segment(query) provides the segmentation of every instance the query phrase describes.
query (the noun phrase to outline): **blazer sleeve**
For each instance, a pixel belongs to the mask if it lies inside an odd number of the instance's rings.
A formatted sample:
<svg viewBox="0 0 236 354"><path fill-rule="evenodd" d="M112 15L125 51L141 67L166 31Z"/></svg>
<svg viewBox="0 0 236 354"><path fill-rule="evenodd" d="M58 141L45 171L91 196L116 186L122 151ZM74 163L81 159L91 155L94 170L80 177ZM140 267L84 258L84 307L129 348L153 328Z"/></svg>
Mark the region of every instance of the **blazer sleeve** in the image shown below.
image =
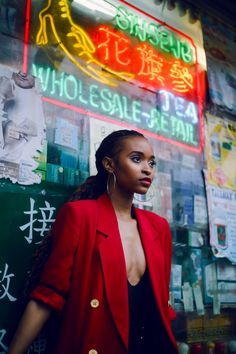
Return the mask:
<svg viewBox="0 0 236 354"><path fill-rule="evenodd" d="M41 301L49 306L60 313L64 305L66 296L70 288L70 281L73 265L74 256L78 246L79 238L80 213L78 212L78 208L75 207L73 201L64 205L59 212L52 229L52 251L46 263L40 276L39 283L33 291L30 296L33 299Z"/></svg>
<svg viewBox="0 0 236 354"><path fill-rule="evenodd" d="M165 255L165 274L166 282L167 290L166 288L167 294L169 294L170 276L171 272L172 254L172 238L171 234L170 227L167 221L164 218L165 222L165 251L164 249ZM176 317L176 313L170 304L168 302L168 315L170 320L172 320Z"/></svg>

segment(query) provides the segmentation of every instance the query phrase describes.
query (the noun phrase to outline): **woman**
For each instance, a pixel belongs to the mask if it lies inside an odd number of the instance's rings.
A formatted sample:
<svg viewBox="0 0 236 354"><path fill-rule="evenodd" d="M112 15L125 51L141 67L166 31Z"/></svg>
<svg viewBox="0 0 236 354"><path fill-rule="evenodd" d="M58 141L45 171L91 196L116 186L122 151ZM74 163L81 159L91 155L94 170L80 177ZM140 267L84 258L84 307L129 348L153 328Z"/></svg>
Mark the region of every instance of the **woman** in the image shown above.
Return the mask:
<svg viewBox="0 0 236 354"><path fill-rule="evenodd" d="M170 325L174 312L168 304L171 257L171 236L167 221L153 213L132 207L134 193L145 194L148 190L154 177L155 159L152 147L146 138L136 131L122 130L112 133L103 140L96 153L97 175L89 178L77 191L70 202L66 203L60 211L52 230L53 250L43 269L39 283L33 291L30 300L9 350L9 354L22 354L38 334L54 310L61 315L60 333L53 353L60 354L127 354L176 353L176 345Z"/></svg>

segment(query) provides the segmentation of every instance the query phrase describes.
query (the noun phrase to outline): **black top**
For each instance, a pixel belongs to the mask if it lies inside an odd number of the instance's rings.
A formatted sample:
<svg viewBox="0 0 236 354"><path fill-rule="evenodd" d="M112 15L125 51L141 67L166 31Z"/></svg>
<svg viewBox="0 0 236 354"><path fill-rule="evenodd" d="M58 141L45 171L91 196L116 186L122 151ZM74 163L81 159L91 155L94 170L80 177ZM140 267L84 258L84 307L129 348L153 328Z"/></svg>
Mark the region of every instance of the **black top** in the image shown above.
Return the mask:
<svg viewBox="0 0 236 354"><path fill-rule="evenodd" d="M169 354L176 353L175 349L172 345L165 330L163 323L156 305L148 273L147 269L137 285L133 286L128 282L129 312L130 319L129 336L129 347L128 354Z"/></svg>

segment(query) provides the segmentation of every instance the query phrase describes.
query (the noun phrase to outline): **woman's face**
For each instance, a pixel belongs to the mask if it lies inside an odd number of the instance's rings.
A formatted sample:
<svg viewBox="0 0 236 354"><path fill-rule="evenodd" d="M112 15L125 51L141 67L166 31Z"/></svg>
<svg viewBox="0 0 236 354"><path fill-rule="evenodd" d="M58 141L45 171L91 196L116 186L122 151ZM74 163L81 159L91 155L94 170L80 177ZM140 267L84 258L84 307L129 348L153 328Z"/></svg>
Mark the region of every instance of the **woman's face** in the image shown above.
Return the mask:
<svg viewBox="0 0 236 354"><path fill-rule="evenodd" d="M154 177L155 167L156 164L153 149L151 145L146 138L139 137L128 137L122 141L120 150L117 154L113 160L115 168L114 172L116 176L116 188L127 193L132 193L145 194L149 188L152 182Z"/></svg>

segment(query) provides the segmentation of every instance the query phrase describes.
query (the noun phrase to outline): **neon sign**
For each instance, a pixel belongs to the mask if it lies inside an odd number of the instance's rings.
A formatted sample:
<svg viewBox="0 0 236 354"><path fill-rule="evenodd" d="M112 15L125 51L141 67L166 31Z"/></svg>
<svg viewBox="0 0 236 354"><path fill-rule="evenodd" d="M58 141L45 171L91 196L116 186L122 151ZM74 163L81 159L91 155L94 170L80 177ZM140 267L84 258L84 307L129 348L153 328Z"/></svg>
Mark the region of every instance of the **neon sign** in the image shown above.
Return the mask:
<svg viewBox="0 0 236 354"><path fill-rule="evenodd" d="M124 35L120 33L115 32L112 28L102 25L104 26L99 26L96 30L98 35L96 36L95 41L97 44L97 54L101 56L103 60L106 64L113 63L118 63L118 65L124 66L130 70L131 59L129 58L132 56L131 45L131 40Z"/></svg>
<svg viewBox="0 0 236 354"><path fill-rule="evenodd" d="M174 92L182 94L192 94L195 88L193 68L179 60L175 59L169 60L167 62L166 58L152 47L146 43L142 43L133 47L130 39L122 33L120 33L108 26L103 25L96 28L96 34L94 37L94 41L97 46L96 54L101 62L115 70L123 70L125 69L133 73L133 77L142 83L156 90L167 87Z"/></svg>
<svg viewBox="0 0 236 354"><path fill-rule="evenodd" d="M190 94L194 89L194 69L192 49L187 40L183 41L169 29L158 23L151 22L141 18L127 9L123 6L118 6L116 14L110 26L96 25L92 33L87 32L76 22L72 18L68 0L48 0L47 5L39 12L39 29L36 38L36 43L41 46L48 44L50 31L61 49L75 66L85 74L97 81L110 86L118 86L117 78L128 81L140 82L155 90L165 87L181 94Z"/></svg>
<svg viewBox="0 0 236 354"><path fill-rule="evenodd" d="M72 75L69 75L63 72L59 73L50 68L38 67L33 64L33 75L40 79L43 92L47 97L58 98L63 101L82 107L82 112L91 116L99 114L113 117L117 120L127 124L135 125L137 127L174 141L183 143L196 148L199 144L198 122L199 122L196 104L188 101L181 97L177 97L170 92L163 90L159 91L157 96L153 94L152 101L149 105L145 104L141 99L133 99L126 95L115 92L107 87L102 87L96 84L88 84ZM156 108L152 108L155 104Z"/></svg>
<svg viewBox="0 0 236 354"><path fill-rule="evenodd" d="M149 42L153 46L162 51L167 53L171 53L176 59L182 59L185 63L190 63L193 61L193 57L192 50L190 46L186 41L184 42L177 38L172 31L166 29L162 29L163 25L152 22L148 22L131 12L123 6L119 6L114 21L116 26L120 29L139 39L139 41L144 42Z"/></svg>
<svg viewBox="0 0 236 354"><path fill-rule="evenodd" d="M64 72L59 72L41 64L32 65L33 74L40 78L44 95L44 100L81 113L90 116L124 126L133 126L154 138L172 143L194 152L201 152L203 140L203 134L199 85L196 50L190 38L159 22L150 15L142 14L154 20L151 22L139 17L129 10L124 11L124 6L117 8L117 12L108 25L99 23L100 17L86 23L86 30L84 25L77 23L74 15L72 20L69 0L48 0L47 4L39 15L39 25L36 39L39 46L46 46L56 42L57 46L79 70L84 75L69 75ZM115 87L119 86L121 81L130 81L136 86L127 86L127 90L114 91ZM141 92L142 88L149 88L142 93L156 98L151 104L148 96L148 106L143 99ZM124 0L119 1L133 8L137 14L138 9ZM136 99L127 92L134 91ZM28 60L24 60L25 68ZM94 80L87 80L86 76ZM139 97L135 94L139 91Z"/></svg>
<svg viewBox="0 0 236 354"><path fill-rule="evenodd" d="M67 0L48 0L48 3L43 10L40 11L39 16L40 27L37 34L36 40L36 44L41 45L48 45L48 31L51 30L59 46L71 61L75 65L86 74L92 78L98 81L111 86L116 86L117 84L113 81L114 76L124 80L129 80L132 78L132 74L125 72L117 72L105 66L94 57L96 49L88 34L78 25L73 22Z"/></svg>

